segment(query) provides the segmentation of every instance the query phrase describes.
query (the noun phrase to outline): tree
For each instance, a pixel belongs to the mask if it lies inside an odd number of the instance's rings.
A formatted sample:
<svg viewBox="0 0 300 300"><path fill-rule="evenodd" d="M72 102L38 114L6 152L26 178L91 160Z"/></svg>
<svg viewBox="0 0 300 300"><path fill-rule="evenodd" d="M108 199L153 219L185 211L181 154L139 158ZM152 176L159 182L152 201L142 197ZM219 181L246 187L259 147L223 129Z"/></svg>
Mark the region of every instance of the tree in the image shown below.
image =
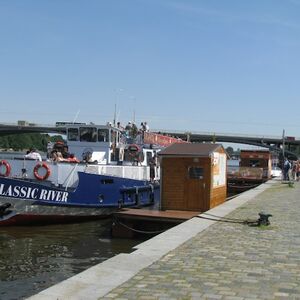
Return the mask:
<svg viewBox="0 0 300 300"><path fill-rule="evenodd" d="M234 153L234 149L233 148L229 146L229 147L226 148L226 151L231 157Z"/></svg>
<svg viewBox="0 0 300 300"><path fill-rule="evenodd" d="M15 151L22 151L26 149L35 148L40 151L46 152L47 150L47 145L48 141L55 142L60 141L64 141L62 137L63 136L58 135L50 137L48 134L31 133L27 133L25 134L18 134L8 135L0 137L0 148L3 149L12 149Z"/></svg>

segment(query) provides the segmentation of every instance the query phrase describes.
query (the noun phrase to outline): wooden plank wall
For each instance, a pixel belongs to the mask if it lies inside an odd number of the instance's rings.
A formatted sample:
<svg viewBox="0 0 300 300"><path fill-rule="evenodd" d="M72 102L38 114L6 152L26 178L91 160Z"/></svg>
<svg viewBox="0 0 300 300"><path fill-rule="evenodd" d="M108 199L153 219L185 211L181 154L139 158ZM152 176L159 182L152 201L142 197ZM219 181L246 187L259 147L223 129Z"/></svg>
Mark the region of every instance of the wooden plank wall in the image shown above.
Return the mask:
<svg viewBox="0 0 300 300"><path fill-rule="evenodd" d="M185 176L185 171L183 167L183 160L179 158L163 158L161 165L162 175L162 184L161 189L162 189L161 193L162 209L185 209L184 200L184 193L183 184Z"/></svg>
<svg viewBox="0 0 300 300"><path fill-rule="evenodd" d="M227 185L219 187L218 187L211 190L211 194L209 208L210 209L223 203L226 201L227 193Z"/></svg>
<svg viewBox="0 0 300 300"><path fill-rule="evenodd" d="M163 157L161 165L161 208L164 210L193 210L206 211L226 201L227 191L227 184L213 188L213 178L212 159L208 156L206 157ZM190 179L188 175L188 167L191 166L204 168L204 176L203 180L197 179ZM220 153L224 153L226 152L221 150ZM205 188L201 189L204 183Z"/></svg>
<svg viewBox="0 0 300 300"><path fill-rule="evenodd" d="M197 166L205 168L204 172L206 173L205 180L206 187L206 191L209 195L202 195L205 199L209 198L210 188L210 173L208 176L207 171L208 173L207 167L210 162L210 158L197 158L199 162L195 162L193 158L179 157L174 158L166 157L163 158L161 167L162 173L162 184L161 189L162 209L187 210L187 201L186 203L187 196L187 192L185 188L188 177L188 172L187 170L189 166Z"/></svg>

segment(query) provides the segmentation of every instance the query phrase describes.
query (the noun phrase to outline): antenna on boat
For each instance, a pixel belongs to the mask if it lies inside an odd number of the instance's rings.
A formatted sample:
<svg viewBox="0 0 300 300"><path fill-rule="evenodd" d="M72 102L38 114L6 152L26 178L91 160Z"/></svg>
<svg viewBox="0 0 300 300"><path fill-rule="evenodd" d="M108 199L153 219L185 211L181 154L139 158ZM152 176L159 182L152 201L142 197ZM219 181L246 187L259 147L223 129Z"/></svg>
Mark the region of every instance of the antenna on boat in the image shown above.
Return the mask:
<svg viewBox="0 0 300 300"><path fill-rule="evenodd" d="M121 114L120 110L118 111L116 117L117 115L116 120L117 121L119 121L120 117L120 112Z"/></svg>
<svg viewBox="0 0 300 300"><path fill-rule="evenodd" d="M116 89L116 99L114 107L114 114L113 125L116 126L116 121L117 115L116 117L117 111L117 106L118 98L118 94L124 91L122 88L118 88L120 89Z"/></svg>
<svg viewBox="0 0 300 300"><path fill-rule="evenodd" d="M76 114L74 120L73 118L73 122L74 124L80 112L80 110L78 110Z"/></svg>
<svg viewBox="0 0 300 300"><path fill-rule="evenodd" d="M115 128L116 124L116 114L117 104L115 103L114 110L114 114L113 125Z"/></svg>
<svg viewBox="0 0 300 300"><path fill-rule="evenodd" d="M130 97L130 98L133 102L133 121L135 124L135 114L136 116L135 108L136 104L135 106L136 102L136 98L133 96Z"/></svg>
<svg viewBox="0 0 300 300"><path fill-rule="evenodd" d="M135 124L135 108L133 111L133 121Z"/></svg>

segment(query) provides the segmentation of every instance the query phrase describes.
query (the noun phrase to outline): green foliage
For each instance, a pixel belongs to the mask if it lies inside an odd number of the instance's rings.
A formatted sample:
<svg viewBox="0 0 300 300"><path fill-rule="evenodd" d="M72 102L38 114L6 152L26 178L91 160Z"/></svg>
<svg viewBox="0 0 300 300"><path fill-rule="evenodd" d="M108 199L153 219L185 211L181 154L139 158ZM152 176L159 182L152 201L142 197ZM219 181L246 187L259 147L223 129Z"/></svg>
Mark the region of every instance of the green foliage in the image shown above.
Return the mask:
<svg viewBox="0 0 300 300"><path fill-rule="evenodd" d="M3 136L0 137L0 148L3 149L12 149L15 151L21 151L26 149L35 148L40 151L41 151L45 152L47 149L47 145L48 141L54 142L59 141L63 141L63 140L62 136L58 135L50 137L48 134L30 133L26 133L28 134L15 134Z"/></svg>
<svg viewBox="0 0 300 300"><path fill-rule="evenodd" d="M54 135L56 136L52 136L50 139L51 142L64 142L64 141L61 135Z"/></svg>
<svg viewBox="0 0 300 300"><path fill-rule="evenodd" d="M234 149L233 148L229 146L229 147L226 148L226 151L230 156L234 154Z"/></svg>

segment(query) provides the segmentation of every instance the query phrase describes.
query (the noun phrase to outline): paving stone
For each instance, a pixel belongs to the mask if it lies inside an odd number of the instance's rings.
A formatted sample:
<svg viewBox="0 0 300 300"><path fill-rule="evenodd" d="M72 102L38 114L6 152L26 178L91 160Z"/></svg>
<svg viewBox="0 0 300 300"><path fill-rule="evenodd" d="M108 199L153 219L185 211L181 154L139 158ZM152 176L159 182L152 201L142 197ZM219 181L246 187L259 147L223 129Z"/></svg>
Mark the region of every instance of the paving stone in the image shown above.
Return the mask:
<svg viewBox="0 0 300 300"><path fill-rule="evenodd" d="M232 218L257 220L259 211L264 211L272 214L270 226L259 227L220 222L215 223L182 245L167 254L159 260L141 271L134 277L106 295L103 299L156 299L161 300L182 299L216 299L233 300L256 299L300 299L300 196L300 182L295 182L293 190L279 181L273 184L265 191L235 210L225 217Z"/></svg>

